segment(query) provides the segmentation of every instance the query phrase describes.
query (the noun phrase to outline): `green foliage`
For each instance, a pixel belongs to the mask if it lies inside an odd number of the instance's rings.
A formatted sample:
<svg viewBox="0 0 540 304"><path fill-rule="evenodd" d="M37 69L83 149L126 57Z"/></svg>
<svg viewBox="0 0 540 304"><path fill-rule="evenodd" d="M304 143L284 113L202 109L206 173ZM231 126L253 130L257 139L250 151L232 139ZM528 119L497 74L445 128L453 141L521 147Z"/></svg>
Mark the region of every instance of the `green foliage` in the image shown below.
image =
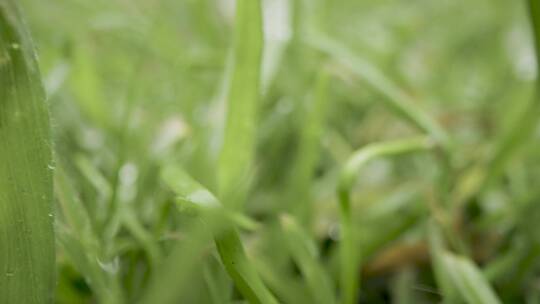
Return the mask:
<svg viewBox="0 0 540 304"><path fill-rule="evenodd" d="M236 4L234 47L233 48L231 82L229 86L226 107L227 116L222 150L220 154L218 176L219 194L226 205L235 204L243 205L243 198L251 167L254 155L260 90L263 35L262 30L261 4L259 0L239 0ZM230 208L241 209L235 205Z"/></svg>
<svg viewBox="0 0 540 304"><path fill-rule="evenodd" d="M539 218L540 146L538 142L538 63L540 6L537 1L327 0L93 0L17 0L22 13L13 7L14 0L0 0L0 303L251 303L539 303L538 275L540 268ZM36 41L40 76L26 26ZM46 108L50 107L51 132Z"/></svg>
<svg viewBox="0 0 540 304"><path fill-rule="evenodd" d="M34 47L15 1L4 0L0 2L0 303L52 303L55 283L55 254L53 228L53 194L52 171L53 167L49 121L49 115L36 58Z"/></svg>
<svg viewBox="0 0 540 304"><path fill-rule="evenodd" d="M340 176L338 187L338 194L340 207L341 241L340 253L341 273L341 283L343 295L343 303L357 303L357 298L358 272L359 258L358 245L355 241L356 237L353 225L353 219L351 213L351 194L352 187L361 169L371 160L378 157L386 157L405 153L431 149L433 145L429 138L421 137L390 142L380 143L369 145L360 149L353 154L346 163Z"/></svg>

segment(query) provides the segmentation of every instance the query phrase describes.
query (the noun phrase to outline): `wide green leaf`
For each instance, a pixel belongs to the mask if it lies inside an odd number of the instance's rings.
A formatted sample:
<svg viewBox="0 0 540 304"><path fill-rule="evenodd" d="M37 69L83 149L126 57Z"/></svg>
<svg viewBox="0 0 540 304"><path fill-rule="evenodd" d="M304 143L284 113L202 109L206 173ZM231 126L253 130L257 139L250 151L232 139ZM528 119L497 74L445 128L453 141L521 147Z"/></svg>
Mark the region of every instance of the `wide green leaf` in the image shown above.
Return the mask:
<svg viewBox="0 0 540 304"><path fill-rule="evenodd" d="M48 112L33 44L15 2L11 0L0 0L0 7L0 303L52 303L55 284L55 257L52 204L53 191L51 142Z"/></svg>

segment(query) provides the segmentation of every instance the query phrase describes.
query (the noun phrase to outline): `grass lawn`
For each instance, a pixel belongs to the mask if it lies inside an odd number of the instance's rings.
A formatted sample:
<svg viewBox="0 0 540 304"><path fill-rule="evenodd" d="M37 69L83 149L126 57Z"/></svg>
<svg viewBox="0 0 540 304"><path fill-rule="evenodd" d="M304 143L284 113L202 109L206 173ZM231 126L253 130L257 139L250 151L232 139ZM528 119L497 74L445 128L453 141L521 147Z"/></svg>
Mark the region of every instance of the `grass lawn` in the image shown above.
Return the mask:
<svg viewBox="0 0 540 304"><path fill-rule="evenodd" d="M540 1L534 0L161 0L0 0L0 304L255 303L269 304L446 303L453 304L540 303L540 77Z"/></svg>

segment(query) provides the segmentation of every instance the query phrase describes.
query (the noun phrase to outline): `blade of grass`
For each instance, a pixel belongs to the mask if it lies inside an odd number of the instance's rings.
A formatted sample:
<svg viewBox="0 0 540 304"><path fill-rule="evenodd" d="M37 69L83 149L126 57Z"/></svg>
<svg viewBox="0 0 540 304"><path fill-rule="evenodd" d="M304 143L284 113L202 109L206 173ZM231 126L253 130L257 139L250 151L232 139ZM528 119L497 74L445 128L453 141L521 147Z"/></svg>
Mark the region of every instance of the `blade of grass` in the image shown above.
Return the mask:
<svg viewBox="0 0 540 304"><path fill-rule="evenodd" d="M218 260L212 256L206 263L204 267L203 273L204 279L208 288L211 300L213 304L229 303L232 295L232 283L228 275L222 267Z"/></svg>
<svg viewBox="0 0 540 304"><path fill-rule="evenodd" d="M195 223L186 229L186 238L177 242L174 246L170 254L166 257L153 274L148 285L138 303L149 304L157 303L168 304L179 303L183 295L190 287L191 279L194 273L202 267L203 258L207 255L212 243L211 233L222 229L223 222L218 218L209 217L204 219L206 224L199 223Z"/></svg>
<svg viewBox="0 0 540 304"><path fill-rule="evenodd" d="M145 250L152 265L155 265L160 258L161 253L157 245L152 238L152 236L144 227L137 217L131 204L120 204L118 207L119 211L117 215L119 220L119 224L125 227L138 241ZM93 185L97 192L106 199L110 199L113 191L105 176L92 164L90 160L81 155L80 155L75 158L76 165L83 176L87 179L89 183Z"/></svg>
<svg viewBox="0 0 540 304"><path fill-rule="evenodd" d="M206 214L206 217L202 217L190 225L185 230L185 237L175 244L170 254L166 257L153 274L147 287L139 302L142 304L151 304L156 303L171 304L181 302L183 295L189 290L192 277L196 271L202 267L205 256L209 254L212 247L212 234L216 234L223 229L226 224L222 218L216 216L216 214Z"/></svg>
<svg viewBox="0 0 540 304"><path fill-rule="evenodd" d="M230 211L220 206L221 204L212 193L190 177L186 172L179 167L175 166L171 166L164 169L162 173L162 177L166 184L178 194L180 202L187 202L200 207L197 210L201 211L202 218L218 218L222 221L226 221L227 225L222 230L218 231L214 230L214 234L217 248L225 268L235 283L237 287L247 299L252 303L276 303L275 299L265 286L251 263L245 253L238 233L232 224L228 215Z"/></svg>
<svg viewBox="0 0 540 304"><path fill-rule="evenodd" d="M99 239L94 230L93 224L85 205L81 202L70 183L62 166L58 165L55 171L54 182L55 196L57 200L59 208L66 224L78 238L81 243L85 245L87 251L94 253L98 251L99 243Z"/></svg>
<svg viewBox="0 0 540 304"><path fill-rule="evenodd" d="M446 266L444 262L444 252L446 252L446 247L441 229L435 220L430 220L428 227L428 240L430 251L433 270L435 277L443 296L443 303L462 303L461 297L453 284L451 279L446 269Z"/></svg>
<svg viewBox="0 0 540 304"><path fill-rule="evenodd" d="M540 114L540 77L537 76L536 80L534 97L515 120L511 124L496 145L495 150L491 159L488 164L488 171L482 187L484 188L488 186L501 175L508 164L519 150L526 144L531 137L539 120ZM532 31L536 60L537 70L540 71L540 2L533 0L527 0L528 5Z"/></svg>
<svg viewBox="0 0 540 304"><path fill-rule="evenodd" d="M53 193L51 140L48 111L33 44L15 1L9 0L0 0L0 249L0 303L52 303L55 283L55 254L52 205Z"/></svg>
<svg viewBox="0 0 540 304"><path fill-rule="evenodd" d="M340 253L340 269L341 281L342 303L349 304L356 303L357 299L359 264L359 254L357 249L354 235L351 211L351 191L355 181L363 166L374 158L391 156L418 151L427 150L435 147L431 139L427 137L418 137L409 139L373 144L360 149L352 155L343 167L340 177L338 188L338 195L340 207L340 226L341 230Z"/></svg>
<svg viewBox="0 0 540 304"><path fill-rule="evenodd" d="M116 276L116 269L109 269L107 264L101 262L100 257L93 254L90 248L81 242L81 240L68 229L60 224L56 224L57 240L59 246L67 257L73 264L78 271L83 275L86 281L96 296L99 303L110 304L118 304L123 303L123 298L120 286Z"/></svg>
<svg viewBox="0 0 540 304"><path fill-rule="evenodd" d="M300 268L306 280L314 299L319 303L324 304L329 304L336 303L336 297L334 293L330 278L321 265L319 261L320 257L315 243L303 229L297 223L292 216L285 215L281 217L281 225L290 251L294 260Z"/></svg>
<svg viewBox="0 0 540 304"><path fill-rule="evenodd" d="M232 224L247 230L256 230L258 227L258 223L243 214L229 210L223 206L216 196L186 173L184 169L176 165L172 165L163 169L161 173L161 178L169 188L173 189L176 194L176 205L179 211L197 216L203 216L206 214L214 214L218 215Z"/></svg>
<svg viewBox="0 0 540 304"><path fill-rule="evenodd" d="M308 38L308 43L313 47L327 54L336 61L362 78L366 83L385 97L386 105L400 117L409 122L420 130L432 136L439 146L441 146L446 153L450 155L452 148L452 142L449 135L427 112L423 111L419 105L415 103L413 99L397 85L388 78L375 66L365 59L356 54L340 43L327 36L320 34L312 34Z"/></svg>
<svg viewBox="0 0 540 304"><path fill-rule="evenodd" d="M467 303L472 304L493 304L502 303L476 265L467 258L453 254L449 252L445 252L443 255L443 261L445 265L445 269L454 284Z"/></svg>
<svg viewBox="0 0 540 304"><path fill-rule="evenodd" d="M218 176L219 197L226 206L237 204L229 207L236 209L241 209L246 183L254 155L256 126L257 122L257 112L260 89L261 60L263 43L261 5L259 0L237 0L236 5L236 22L233 61L233 69L231 81L228 90L227 114L224 139L219 161Z"/></svg>
<svg viewBox="0 0 540 304"><path fill-rule="evenodd" d="M107 100L103 93L103 84L95 64L98 60L92 52L91 46L88 42L82 41L78 41L74 43L73 54L73 60L74 66L71 81L71 86L77 101L85 116L92 122L101 127L110 127L110 112L108 112L109 107L105 104Z"/></svg>
<svg viewBox="0 0 540 304"><path fill-rule="evenodd" d="M265 282L269 287L278 297L282 303L311 303L313 300L304 284L290 274L277 271L274 266L270 264L270 262L263 259L258 259L254 261L258 271Z"/></svg>
<svg viewBox="0 0 540 304"><path fill-rule="evenodd" d="M329 76L326 70L322 69L319 73L316 83L314 97L309 101L313 101L304 106L305 116L300 137L300 141L291 179L291 201L293 213L297 218L301 219L302 224L306 227L310 227L312 207L311 202L310 187L317 162L320 152L321 135L324 127L328 102L328 90Z"/></svg>
<svg viewBox="0 0 540 304"><path fill-rule="evenodd" d="M397 273L393 281L392 288L392 294L393 303L398 304L409 304L418 303L418 299L415 298L413 286L415 285L415 272L410 268L405 268Z"/></svg>
<svg viewBox="0 0 540 304"><path fill-rule="evenodd" d="M261 69L261 62L263 43L262 18L261 5L259 0L237 0L236 5L236 16L235 37L233 55L233 72L229 89L227 107L227 117L223 144L218 165L218 180L219 198L226 207L234 211L242 209L247 188L248 175L254 158L258 101L260 93ZM231 227L222 233L216 240L217 248L225 268L244 297L252 303L275 303L276 301L259 276L254 267L249 261L246 255L239 235L235 228Z"/></svg>
<svg viewBox="0 0 540 304"><path fill-rule="evenodd" d="M58 243L68 258L75 267L83 276L98 298L100 303L109 303L111 304L122 303L122 294L118 279L115 273L108 272L104 268L100 266L100 261L106 260L100 241L94 230L92 223L85 206L79 199L61 166L57 167L55 177L55 192L59 205L61 211L67 225L59 223L56 226Z"/></svg>

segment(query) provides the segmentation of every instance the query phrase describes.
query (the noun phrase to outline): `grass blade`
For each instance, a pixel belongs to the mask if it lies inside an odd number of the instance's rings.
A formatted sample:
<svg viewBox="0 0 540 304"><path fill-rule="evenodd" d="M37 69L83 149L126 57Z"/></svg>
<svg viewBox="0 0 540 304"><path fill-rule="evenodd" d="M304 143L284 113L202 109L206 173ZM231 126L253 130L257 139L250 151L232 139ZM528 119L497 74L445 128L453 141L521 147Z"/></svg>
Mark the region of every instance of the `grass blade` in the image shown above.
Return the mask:
<svg viewBox="0 0 540 304"><path fill-rule="evenodd" d="M0 0L0 249L0 303L52 303L55 283L55 257L52 204L53 191L52 170L48 167L52 166L51 142L48 111L32 41L14 1L8 0Z"/></svg>
<svg viewBox="0 0 540 304"><path fill-rule="evenodd" d="M219 162L218 174L219 196L226 205L234 203L238 205L232 207L236 209L241 209L243 193L254 154L258 104L260 89L261 60L263 43L261 5L259 0L237 0L236 5L236 28L233 61L233 72L229 88L227 108L227 115L223 145Z"/></svg>
<svg viewBox="0 0 540 304"><path fill-rule="evenodd" d="M308 235L296 222L292 216L284 215L281 219L281 224L289 249L295 261L299 266L316 301L322 304L329 304L336 303L336 297L334 293L330 278L318 261L320 258L316 245Z"/></svg>
<svg viewBox="0 0 540 304"><path fill-rule="evenodd" d="M103 91L103 86L95 64L98 60L92 52L92 48L90 44L78 41L73 49L73 64L73 76L70 78L73 91L77 99L76 100L87 118L100 127L110 127L110 114Z"/></svg>
<svg viewBox="0 0 540 304"><path fill-rule="evenodd" d="M225 268L235 283L237 287L248 300L252 303L277 303L273 296L266 288L256 271L247 258L237 231L230 224L230 210L221 208L220 203L213 194L193 179L179 167L172 166L165 169L162 174L164 180L179 196L181 202L189 203L193 206L198 206L197 210L201 212L202 219L213 219L211 220L205 220L205 224L211 224L216 219L229 223L223 227L223 232L217 233L218 230L209 230L216 232L215 235L217 248Z"/></svg>
<svg viewBox="0 0 540 304"><path fill-rule="evenodd" d="M56 226L58 244L66 256L84 277L94 292L100 303L109 303L111 304L122 303L122 295L116 273L107 272L100 264L106 259L103 253L103 247L93 227L92 222L85 206L78 197L65 172L59 165L55 175L55 193L62 215L65 220L65 224L58 222Z"/></svg>
<svg viewBox="0 0 540 304"><path fill-rule="evenodd" d="M452 281L468 304L495 304L502 303L476 265L467 258L459 256L447 252L443 254L443 260L447 271Z"/></svg>
<svg viewBox="0 0 540 304"><path fill-rule="evenodd" d="M435 278L443 295L443 303L462 303L461 298L452 281L447 271L444 259L444 254L446 251L446 247L441 230L434 220L429 222L428 233L428 242L429 244L433 270Z"/></svg>
<svg viewBox="0 0 540 304"><path fill-rule="evenodd" d="M157 268L157 270L152 276L148 285L143 294L139 303L144 304L162 303L167 304L179 303L179 301L188 289L193 275L203 264L203 258L207 253L212 241L210 233L215 230L218 230L222 223L218 221L206 221L211 223L211 225L194 224L185 231L187 236L185 240L181 240L175 245L171 252Z"/></svg>
<svg viewBox="0 0 540 304"><path fill-rule="evenodd" d="M367 84L380 93L385 96L386 105L399 116L411 123L420 130L430 135L447 153L451 153L452 143L449 134L426 112L421 109L398 85L394 83L388 78L375 66L363 58L355 54L345 46L330 38L319 34L314 34L310 38L309 42L313 47L322 51L341 64L360 76Z"/></svg>
<svg viewBox="0 0 540 304"><path fill-rule="evenodd" d="M293 214L300 218L305 226L309 227L311 220L311 213L313 209L311 204L310 187L317 162L320 152L321 135L325 124L326 113L328 104L328 94L329 76L327 72L323 69L319 74L315 87L315 95L309 104L305 105L305 118L303 125L297 156L297 160L292 171L291 199Z"/></svg>
<svg viewBox="0 0 540 304"><path fill-rule="evenodd" d="M433 147L432 141L427 137L414 138L389 142L373 144L360 149L352 155L344 166L341 175L338 187L338 194L340 206L340 219L341 231L340 254L340 264L342 299L342 303L351 304L356 303L357 297L358 273L359 255L357 251L352 222L351 207L351 191L357 176L358 176L362 167L374 158L385 157L418 151L427 150Z"/></svg>
<svg viewBox="0 0 540 304"><path fill-rule="evenodd" d="M236 5L236 25L233 60L233 72L229 89L227 115L223 145L218 166L218 179L219 197L225 206L231 210L242 210L248 177L254 156L258 101L260 92L261 63L263 40L261 4L259 0L237 0ZM275 299L267 289L254 268L248 260L236 228L231 228L215 239L217 248L225 268L245 298L253 303L276 303Z"/></svg>
<svg viewBox="0 0 540 304"><path fill-rule="evenodd" d="M94 292L97 298L99 303L110 304L116 304L123 303L123 298L115 267L107 267L114 266L114 263L103 263L98 255L94 254L89 247L80 240L78 235L76 235L61 224L56 225L57 240L60 248L77 269L83 275L87 282Z"/></svg>
<svg viewBox="0 0 540 304"><path fill-rule="evenodd" d="M512 123L497 143L492 157L488 165L488 170L486 178L482 186L487 186L501 175L509 162L513 159L514 155L523 147L532 136L540 116L540 78L537 77L534 97L518 116ZM540 71L540 2L533 0L528 0L528 5L534 42L537 70Z"/></svg>

